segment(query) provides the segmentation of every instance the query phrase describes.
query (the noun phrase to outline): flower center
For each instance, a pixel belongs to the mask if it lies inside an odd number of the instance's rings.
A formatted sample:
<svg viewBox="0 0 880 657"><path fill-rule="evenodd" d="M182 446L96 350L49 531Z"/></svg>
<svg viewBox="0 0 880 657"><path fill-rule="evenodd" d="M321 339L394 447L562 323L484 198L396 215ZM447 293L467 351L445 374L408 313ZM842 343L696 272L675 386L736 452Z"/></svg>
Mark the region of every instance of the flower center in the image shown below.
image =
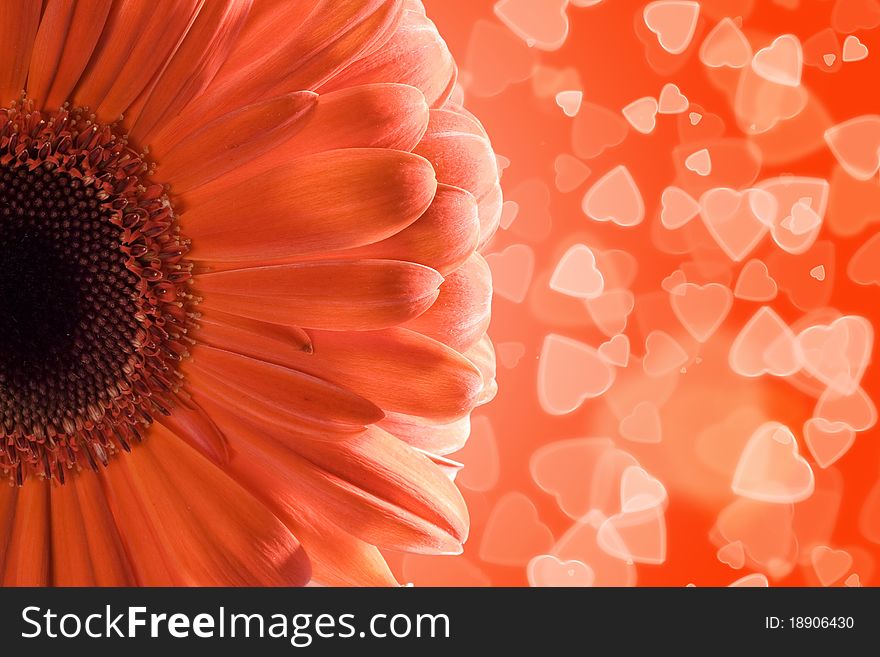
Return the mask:
<svg viewBox="0 0 880 657"><path fill-rule="evenodd" d="M112 128L93 124L82 110L63 110L46 116L24 105L0 110L0 473L20 483L30 474L64 481L64 469L106 463L118 448L128 451L157 413L168 413L181 381L175 365L187 354L186 332L191 322L190 267L173 211L162 188L147 179L148 165Z"/></svg>

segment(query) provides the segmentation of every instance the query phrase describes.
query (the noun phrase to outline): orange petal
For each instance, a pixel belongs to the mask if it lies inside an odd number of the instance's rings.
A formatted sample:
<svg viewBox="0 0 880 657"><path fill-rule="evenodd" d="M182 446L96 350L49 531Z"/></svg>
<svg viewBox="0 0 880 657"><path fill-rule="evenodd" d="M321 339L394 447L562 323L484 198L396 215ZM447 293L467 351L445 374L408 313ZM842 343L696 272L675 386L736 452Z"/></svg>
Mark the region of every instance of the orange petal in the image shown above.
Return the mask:
<svg viewBox="0 0 880 657"><path fill-rule="evenodd" d="M442 182L469 190L479 201L497 181L497 162L483 128L476 120L460 112L446 109L435 109L430 112L429 128L415 151L430 160L437 171L438 178Z"/></svg>
<svg viewBox="0 0 880 657"><path fill-rule="evenodd" d="M301 156L327 150L356 147L369 148L384 148L408 151L415 147L427 129L429 118L429 111L423 95L411 86L382 82L343 89L335 92L321 94L311 122L290 142L283 147L278 156L291 157L297 155Z"/></svg>
<svg viewBox="0 0 880 657"><path fill-rule="evenodd" d="M313 90L357 58L386 41L398 23L401 13L401 0L353 0L345 3L334 0L322 0L301 24L291 31L278 29L284 14L277 15L272 23L260 25L266 45L255 47L250 43L258 34L248 28L245 34L247 55L234 52L204 93L185 109L191 118L201 123L262 99L300 90Z"/></svg>
<svg viewBox="0 0 880 657"><path fill-rule="evenodd" d="M231 457L228 445L222 433L204 411L191 397L180 391L177 395L177 402L172 413L168 416L159 415L156 420L181 439L215 464L224 467Z"/></svg>
<svg viewBox="0 0 880 657"><path fill-rule="evenodd" d="M299 0L295 3L284 0L260 0L252 5L240 35L233 45L232 50L223 65L224 70L237 70L253 62L259 61L280 49L292 39L296 38L305 20L322 4L323 0ZM285 29L279 30L278 25L283 25Z"/></svg>
<svg viewBox="0 0 880 657"><path fill-rule="evenodd" d="M42 2L2 2L0 6L0 41L3 45L4 55L0 68L0 106L8 107L11 101L18 100L24 87L32 54L32 50L40 21Z"/></svg>
<svg viewBox="0 0 880 657"><path fill-rule="evenodd" d="M204 5L180 47L174 53L168 64L148 90L148 95L137 117L127 116L128 124L133 126L129 134L140 143L149 144L151 131L154 127L179 114L185 105L205 89L228 56L242 30L252 6L252 0L212 0Z"/></svg>
<svg viewBox="0 0 880 657"><path fill-rule="evenodd" d="M471 409L483 385L482 377L472 364L458 353L436 341L406 329L394 328L380 331L341 333L329 331L312 331L314 355L290 355L290 366L329 381L334 381L371 400L386 410L450 422L467 414Z"/></svg>
<svg viewBox="0 0 880 657"><path fill-rule="evenodd" d="M187 372L189 385L201 400L237 408L243 419L251 423L265 426L270 433L277 434L282 432L297 436L297 440L342 440L365 429L366 423L354 424L336 420L333 409L328 408L323 416L305 413L294 400L285 405L267 400L230 380L225 380L215 374L191 367ZM194 440L182 430L174 429L182 439L196 448L204 455L214 460L213 454L217 450L202 440ZM219 431L224 448L229 451L224 435ZM229 459L217 463L225 466ZM170 428L171 424L163 423Z"/></svg>
<svg viewBox="0 0 880 657"><path fill-rule="evenodd" d="M395 82L410 85L420 90L430 106L435 107L443 104L453 89L456 77L456 66L451 54L433 23L422 12L407 10L397 30L388 42L371 54L354 62L322 88L321 92L374 82Z"/></svg>
<svg viewBox="0 0 880 657"><path fill-rule="evenodd" d="M459 188L440 184L431 206L417 221L398 233L382 241L345 251L321 255L324 257L357 257L384 258L417 262L433 268L444 275L460 267L476 249L480 234L480 226L476 203L472 194Z"/></svg>
<svg viewBox="0 0 880 657"><path fill-rule="evenodd" d="M80 106L96 107L105 96L141 35L149 21L149 16L156 8L147 3L133 2L112 3L103 28L95 45L92 57L84 62L81 70L82 76L77 84L73 100ZM165 0L163 8L167 10L169 3Z"/></svg>
<svg viewBox="0 0 880 657"><path fill-rule="evenodd" d="M194 130L213 119L269 96L265 95L243 102L230 104L221 108L216 107L219 98L205 98L208 90L216 80L236 74L246 68L253 67L256 62L264 62L272 53L281 49L285 43L296 38L303 23L323 0L300 0L296 2L263 1L251 3L241 31L230 42L231 50L220 63L220 67L208 81L206 87L193 94L184 111L164 114L166 120L156 123L149 133L141 135L144 142L163 151ZM285 25L285 30L279 30L278 25ZM141 134L139 126L135 126L137 134ZM180 62L185 69L185 59Z"/></svg>
<svg viewBox="0 0 880 657"><path fill-rule="evenodd" d="M502 212L503 200L503 195L501 185L496 182L488 193L479 201L478 208L478 212L480 224L480 237L477 248L478 250L482 250L488 243L495 234L499 227Z"/></svg>
<svg viewBox="0 0 880 657"><path fill-rule="evenodd" d="M474 253L465 264L447 276L441 287L439 296L434 304L424 313L406 323L406 327L417 331L462 352L474 345L483 335L488 327L490 319L492 294L492 275L487 263L480 254Z"/></svg>
<svg viewBox="0 0 880 657"><path fill-rule="evenodd" d="M230 185L237 181L256 177L278 166L278 162L287 162L325 151L352 148L375 148L411 151L422 137L428 125L428 108L421 93L412 87L396 84L371 84L320 95L307 120L297 125L297 132L289 139L278 142L275 147L252 161L240 164L238 168L225 176L217 184ZM159 162L163 162L161 155L199 127L186 112L169 121L169 129L151 141L151 151Z"/></svg>
<svg viewBox="0 0 880 657"><path fill-rule="evenodd" d="M32 67L28 81L28 93L41 100L45 85L45 107L59 107L67 101L88 63L99 40L110 12L114 0L81 0L73 4L67 0L52 0L60 6L73 8L69 24L63 27L57 20L42 26L38 34L36 47L46 50L45 58L37 63L38 73ZM53 62L51 57L60 41L61 49ZM49 10L47 5L44 22Z"/></svg>
<svg viewBox="0 0 880 657"><path fill-rule="evenodd" d="M302 585L311 577L308 559L295 538L267 508L227 475L160 425L153 425L149 438L131 454L119 459L102 473L115 518L130 553L141 557L134 563L141 585L264 586Z"/></svg>
<svg viewBox="0 0 880 657"><path fill-rule="evenodd" d="M201 344L193 350L192 357L183 366L184 373L191 372L195 375L207 375L237 391L239 398L249 398L261 404L304 420L333 427L338 426L361 427L379 421L384 415L376 405L364 398L332 383L301 372L250 358Z"/></svg>
<svg viewBox="0 0 880 657"><path fill-rule="evenodd" d="M318 96L311 92L295 92L290 94L254 104L218 118L180 141L166 154L154 150L154 155L161 164L161 172L163 179L171 183L172 191L179 194L204 184L254 159L263 153L276 147L279 142L292 137L302 126L314 109Z"/></svg>
<svg viewBox="0 0 880 657"><path fill-rule="evenodd" d="M84 471L71 478L65 486L71 486L78 498L79 511L84 525L87 529L87 540L93 576L96 586L132 586L136 584L135 576L111 512L99 477L90 471Z"/></svg>
<svg viewBox="0 0 880 657"><path fill-rule="evenodd" d="M19 488L15 486L4 485L0 487L0 574L4 571L5 558L11 544L11 535L14 522Z"/></svg>
<svg viewBox="0 0 880 657"><path fill-rule="evenodd" d="M485 404L492 400L497 392L498 386L495 378L496 374L496 359L493 344L488 336L484 335L477 343L463 354L480 371L483 381L483 387L475 401L475 405Z"/></svg>
<svg viewBox="0 0 880 657"><path fill-rule="evenodd" d="M467 532L466 509L457 490L427 458L411 450L404 453L402 443L395 447L393 437L375 438L382 432L374 428L355 437L352 442L320 443L298 440L281 432L267 432L263 426L248 422L227 405L217 405L207 399L204 404L228 438L238 456L230 465L230 473L258 496L269 496L299 523L318 528L328 521L367 542L382 548L432 552L458 552ZM295 450L304 446L338 447L324 454L310 452L305 456Z"/></svg>
<svg viewBox="0 0 880 657"><path fill-rule="evenodd" d="M257 320L332 330L371 330L394 326L416 317L428 309L437 297L442 278L435 270L414 263L384 260L368 260L301 263L201 274L195 277L197 292L205 296L199 306L205 310L215 309Z"/></svg>
<svg viewBox="0 0 880 657"><path fill-rule="evenodd" d="M135 37L134 43L129 44L127 53L123 55L125 46L118 50L109 50L103 55L108 59L115 57L124 59L105 94L96 96L101 99L94 111L102 121L112 121L123 114L159 72L167 65L169 57L179 45L192 25L203 5L200 0L175 0L166 7L158 6ZM88 71L103 66L105 71L109 71L115 64L92 59Z"/></svg>
<svg viewBox="0 0 880 657"><path fill-rule="evenodd" d="M322 518L313 518L314 522L302 521L303 513L290 513L290 500L276 494L276 490L269 485L260 485L252 491L281 520L287 525L300 541L312 563L312 581L325 586L364 587L394 587L398 584L381 553L375 546L359 539Z"/></svg>
<svg viewBox="0 0 880 657"><path fill-rule="evenodd" d="M15 514L9 535L2 586L45 586L49 584L50 562L50 525L49 492L50 484L40 479L29 479L17 492Z"/></svg>
<svg viewBox="0 0 880 657"><path fill-rule="evenodd" d="M480 205L481 243L485 243L500 215L501 200L496 159L490 143L478 121L459 110L432 110L427 132L413 152L423 156L431 162L435 169L439 182L463 188L473 194Z"/></svg>
<svg viewBox="0 0 880 657"><path fill-rule="evenodd" d="M313 581L327 586L362 587L395 587L398 583L380 552L377 548L328 523L322 523L316 528L309 528L291 518L288 524L299 539L312 560L313 568L312 575ZM287 521L282 508L275 511L279 518Z"/></svg>
<svg viewBox="0 0 880 657"><path fill-rule="evenodd" d="M325 585L336 586L393 586L397 584L386 563L376 548L321 520L314 523L305 523L291 515L285 505L280 503L274 491L262 486L251 492L289 528L298 539L311 560L313 580ZM181 407L177 406L171 418L162 418L163 422L182 440L186 441L201 451L205 444L194 444L191 437L185 434L193 429L189 420L173 426L163 420L178 419L181 414ZM223 444L228 444L225 436L195 401L190 402L199 409L199 413L212 425ZM202 393L203 389L199 382L190 382Z"/></svg>
<svg viewBox="0 0 880 657"><path fill-rule="evenodd" d="M265 68L274 72L268 81L273 92L281 92L292 89L315 89L332 76L366 53L385 45L401 21L403 12L401 0L354 0L344 3L333 0L327 0L313 12L300 29L296 39L292 40L281 51L273 53ZM236 92L241 93L242 89L237 87Z"/></svg>
<svg viewBox="0 0 880 657"><path fill-rule="evenodd" d="M464 466L463 464L446 457L416 448L415 451L425 456L451 481L455 481L458 474Z"/></svg>
<svg viewBox="0 0 880 657"><path fill-rule="evenodd" d="M182 197L184 208L181 225L193 240L192 259L233 262L254 261L288 257L298 254L356 247L389 237L412 223L427 209L437 189L433 168L426 160L406 152L374 149L350 149L327 152L280 166L256 178L225 186L216 181Z"/></svg>
<svg viewBox="0 0 880 657"><path fill-rule="evenodd" d="M73 480L64 485L50 487L51 529L52 583L57 586L95 586L96 584L89 552L89 530L80 511L79 501Z"/></svg>
<svg viewBox="0 0 880 657"><path fill-rule="evenodd" d="M200 342L229 351L233 351L256 359L281 365L286 363L284 353L313 353L313 348L310 336L302 329L259 321L224 313L215 310L200 317L197 337Z"/></svg>
<svg viewBox="0 0 880 657"><path fill-rule="evenodd" d="M158 0L154 3L129 2L113 4L91 58L84 69L73 95L74 105L99 109L98 118L105 123L115 121L146 85L185 32L194 17L198 7L196 0L188 0L178 3L173 0ZM162 30L167 21L168 30ZM109 99L110 103L104 104L105 99Z"/></svg>
<svg viewBox="0 0 880 657"><path fill-rule="evenodd" d="M379 426L401 440L414 447L425 451L442 455L456 452L464 446L470 434L470 416L467 415L451 423L440 423L419 417L388 412L383 420L378 423Z"/></svg>
<svg viewBox="0 0 880 657"><path fill-rule="evenodd" d="M27 92L29 97L40 102L45 100L55 74L75 9L75 4L65 0L48 0L45 5L43 16L36 34L27 77Z"/></svg>
<svg viewBox="0 0 880 657"><path fill-rule="evenodd" d="M110 121L126 112L151 82L167 65L174 51L178 49L196 19L204 4L203 0L174 0L168 9L157 8L149 23L144 28L140 36L135 42L111 86L95 110L99 119Z"/></svg>
<svg viewBox="0 0 880 657"><path fill-rule="evenodd" d="M355 332L311 331L312 352L306 352L293 344L285 345L283 334L267 323L230 321L231 330L225 330L219 326L223 321L205 321L196 337L200 342L314 376L329 382L334 382L372 401L387 410L431 418L438 423L451 422L466 415L484 386L482 376L473 364L457 352L436 341L409 330L397 328L380 331Z"/></svg>
<svg viewBox="0 0 880 657"><path fill-rule="evenodd" d="M459 492L442 470L423 455L378 427L370 427L364 432L339 442L298 442L293 448L317 467L380 499L388 500L397 506L428 521L460 542L466 540L468 532L468 516L466 506Z"/></svg>

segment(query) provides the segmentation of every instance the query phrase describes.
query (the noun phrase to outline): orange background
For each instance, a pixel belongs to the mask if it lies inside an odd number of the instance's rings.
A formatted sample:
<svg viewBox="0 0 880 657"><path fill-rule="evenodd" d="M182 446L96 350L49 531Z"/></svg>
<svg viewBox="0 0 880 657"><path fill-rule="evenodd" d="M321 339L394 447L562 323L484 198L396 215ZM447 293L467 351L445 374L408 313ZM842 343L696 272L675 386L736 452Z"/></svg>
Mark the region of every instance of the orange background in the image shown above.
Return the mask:
<svg viewBox="0 0 880 657"><path fill-rule="evenodd" d="M472 511L472 532L463 555L447 557L388 556L401 581L427 585L527 585L527 556L546 553L547 529L557 541L574 522L533 480L528 462L538 448L564 439L608 435L668 489L666 560L661 565L635 565L638 586L726 585L751 572L766 572L752 562L737 571L718 560L710 535L720 512L736 499L727 482L705 467L696 454L696 437L745 405L760 409L768 418L789 424L800 442L803 422L809 417L815 399L778 378L745 379L730 372L726 358L731 339L760 305L738 299L718 334L700 349L702 363L683 376L662 411L664 439L660 445L635 444L616 435L604 398L589 400L569 415L551 416L542 410L537 397L538 359L544 337L552 331L595 346L607 339L592 326L582 304L549 290L548 279L562 254L574 242L626 251L635 256L639 270L631 287L637 303L626 330L634 355L643 355L646 332L657 327L673 332L675 318L662 308L661 280L684 263L697 257L686 240L657 238L660 192L677 179L674 150L685 141L700 143L680 116L657 116L657 128L647 137L630 129L624 141L592 159L579 158L593 173L572 192L562 193L555 184L554 162L559 154L574 155L573 120L554 101L556 91L581 89L586 101L617 112L636 98L657 95L664 84L673 81L702 113L706 130L713 120L724 138L755 143L764 155L758 180L786 173L830 179L833 197L818 241L827 275L821 285L806 274L818 261L811 255L783 257L768 238L748 257L764 259L780 285L780 295L771 305L789 324L820 305L867 317L876 325L880 315L878 288L858 286L846 277L846 264L854 250L878 230L869 221L880 221L879 193L857 198L839 187L835 160L821 139L829 125L880 109L880 35L876 29L854 31L871 53L864 61L822 68L805 64L802 84L812 95L806 110L763 135L748 137L738 128L728 92L731 77L703 66L697 54L701 41L722 16L743 17L743 29L756 51L782 33L794 33L802 42L831 26L835 0L705 0L692 43L682 55L665 54L642 20L643 1L607 0L595 7L566 9L571 28L563 46L552 52L527 47L493 13L493 0L425 0L425 5L456 58L468 108L484 123L497 153L510 161L501 178L507 200L517 204L516 218L487 249L495 254L514 244L528 245L536 256L526 300L519 304L496 295L490 335L505 353L498 367L499 394L493 403L475 412L473 441L458 458L466 465L458 480ZM880 551L864 532L863 508L880 470L875 429L859 434L848 454L826 471L815 465L802 441L799 449L813 467L822 500L794 505L799 536L821 536L823 545L848 551L863 586L878 583L875 567ZM629 167L646 203L646 219L639 227L625 229L592 221L580 209L584 193L599 176L621 162ZM770 576L771 585L814 585L818 582L803 544L796 565L782 577ZM490 521L500 501L513 492L525 495L537 511ZM718 251L697 256L723 265L718 275L732 288L742 263L732 263ZM880 386L877 364L869 366L862 385L877 402ZM730 187L737 183L739 160L728 161ZM800 289L793 304L786 287ZM736 423L714 430L736 433ZM846 33L836 30L836 41L842 45ZM826 514L824 502L840 511ZM870 9L872 2L854 2Z"/></svg>

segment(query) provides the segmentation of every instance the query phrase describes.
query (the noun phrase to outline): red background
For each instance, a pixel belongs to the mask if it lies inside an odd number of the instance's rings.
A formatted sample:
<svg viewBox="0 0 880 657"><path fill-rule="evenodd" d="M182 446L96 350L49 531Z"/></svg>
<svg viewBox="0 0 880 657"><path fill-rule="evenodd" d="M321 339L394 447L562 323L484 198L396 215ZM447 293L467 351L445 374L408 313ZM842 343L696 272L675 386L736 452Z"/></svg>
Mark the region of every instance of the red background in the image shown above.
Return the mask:
<svg viewBox="0 0 880 657"><path fill-rule="evenodd" d="M502 178L506 199L519 204L515 221L498 235L487 251L496 253L513 244L527 244L536 256L527 299L518 304L496 295L490 333L495 343L523 349L519 363L498 363L498 398L475 413L478 443L459 456L468 473L459 481L472 513L472 532L463 555L444 557L390 555L389 560L403 581L424 584L527 585L526 557L511 557L517 564L501 565L496 549L484 547L487 524L499 501L512 492L523 493L535 506L537 518L504 519L492 541L519 546L541 535L543 524L557 540L572 524L552 497L539 488L530 474L529 461L537 448L565 439L606 434L629 451L668 489L666 561L661 565L636 565L638 585L725 585L760 568L753 564L736 571L718 560L710 533L721 510L735 499L727 484L701 465L695 455L694 437L744 404L756 405L769 417L789 424L800 441L800 429L815 400L778 378L745 379L730 372L725 359L731 338L759 306L737 299L721 330L700 352L704 359L663 408L664 441L659 445L637 445L615 436L603 398L588 401L572 414L553 417L542 410L537 397L538 357L544 337L553 331L595 346L606 339L591 325L583 307L549 290L547 281L562 253L574 242L624 250L637 258L636 310L627 328L634 354L643 354L645 331L675 320L647 308L651 293L659 292L662 279L691 257L686 248L674 249L656 239L660 193L677 178L672 151L683 142L682 117L658 116L657 128L648 137L630 130L624 142L591 159L580 158L593 173L574 192L562 193L555 186L554 162L559 154L573 154L572 120L555 103L554 90L583 89L584 100L617 111L638 97L656 96L664 83L675 82L693 105L720 118L724 137L756 143L765 155L759 179L787 173L833 179L836 160L821 142L824 127L880 109L880 36L876 28L855 31L870 53L866 60L831 67L804 66L803 85L812 94L808 110L763 136L749 137L738 128L722 76L700 63L698 45L721 17L743 17L743 30L757 50L782 33L796 34L802 42L831 26L835 1L805 0L798 2L723 0L703 2L696 33L688 51L675 57L661 50L641 19L644 2L607 0L592 8L567 7L570 30L563 46L554 52L527 47L493 13L493 0L425 0L425 5L458 62L468 108L484 123L497 153L511 161ZM814 295L805 278L807 300L794 305L785 291L785 273L814 266L808 255L776 263L781 293L771 305L789 323L821 303L875 321L880 317L878 288L857 286L846 277L846 264L854 250L877 231L875 226L860 227L845 200L832 201L819 241L828 243L834 258L825 257L827 279ZM880 554L859 523L867 495L878 480L877 428L859 434L851 450L827 471L814 466L817 483L840 506L823 543L850 552L862 584L876 583L875 560ZM631 230L592 221L580 209L583 194L602 173L625 162L645 198L646 222ZM797 565L783 578L770 577L771 585L816 585L808 554L801 554ZM877 401L878 367L869 366L862 385ZM775 251L768 238L751 256L772 264ZM798 522L822 524L821 514L806 508ZM859 212L880 222L880 208L861 205ZM491 442L484 434L490 425L497 451L497 478ZM499 40L499 48L479 39L487 34ZM724 261L735 279L739 265ZM810 153L790 153L801 142ZM467 482L479 481L479 492L468 488ZM846 34L837 29L836 40L842 44ZM533 189L549 191L545 200ZM812 462L802 442L800 451Z"/></svg>

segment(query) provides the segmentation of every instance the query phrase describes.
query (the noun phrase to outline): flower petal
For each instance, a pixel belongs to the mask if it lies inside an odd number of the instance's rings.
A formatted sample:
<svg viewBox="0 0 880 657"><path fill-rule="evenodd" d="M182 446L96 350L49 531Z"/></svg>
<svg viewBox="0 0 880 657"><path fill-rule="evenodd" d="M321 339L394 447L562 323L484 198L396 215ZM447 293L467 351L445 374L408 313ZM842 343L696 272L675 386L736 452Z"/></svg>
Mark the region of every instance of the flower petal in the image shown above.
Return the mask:
<svg viewBox="0 0 880 657"><path fill-rule="evenodd" d="M290 366L329 381L336 381L387 410L449 422L461 418L471 410L483 385L482 377L471 363L455 351L436 341L402 327L379 331L341 333L329 331L311 331L315 354L298 356L290 354Z"/></svg>
<svg viewBox="0 0 880 657"><path fill-rule="evenodd" d="M327 152L280 166L256 178L225 187L210 184L183 196L182 226L193 241L192 259L226 262L264 261L301 254L356 247L389 237L412 223L428 208L436 190L434 170L426 160L406 152L375 149L350 149ZM247 230L242 230L242 221L247 221Z"/></svg>
<svg viewBox="0 0 880 657"><path fill-rule="evenodd" d="M458 474L464 466L464 464L434 453L415 448L415 451L424 455L450 480L454 482Z"/></svg>
<svg viewBox="0 0 880 657"><path fill-rule="evenodd" d="M199 319L198 341L222 349L243 354L259 360L283 365L285 361L283 353L313 353L313 347L310 336L301 328L258 321L214 310Z"/></svg>
<svg viewBox="0 0 880 657"><path fill-rule="evenodd" d="M476 249L481 234L477 206L472 194L460 188L439 184L434 199L430 206L418 220L400 232L382 241L345 251L323 254L322 257L356 257L385 258L417 262L433 268L444 275L460 267Z"/></svg>
<svg viewBox="0 0 880 657"><path fill-rule="evenodd" d="M40 102L45 100L54 77L76 7L76 5L66 0L47 0L39 26L36 34L27 75L27 93L29 97Z"/></svg>
<svg viewBox="0 0 880 657"><path fill-rule="evenodd" d="M481 125L475 120L459 112L446 109L435 109L430 112L428 130L415 150L433 163L441 181L470 191L479 200L489 191L498 178L496 160L490 144Z"/></svg>
<svg viewBox="0 0 880 657"><path fill-rule="evenodd" d="M323 0L300 0L293 2L286 0L261 0L254 3L249 12L244 26L223 66L232 70L239 69L251 62L260 61L280 49L292 39L296 39L303 24ZM278 25L283 25L285 29L279 30Z"/></svg>
<svg viewBox="0 0 880 657"><path fill-rule="evenodd" d="M480 237L477 249L482 251L500 227L500 221L502 212L503 196L501 185L496 182L491 189L478 203L478 212L480 223Z"/></svg>
<svg viewBox="0 0 880 657"><path fill-rule="evenodd" d="M302 440L341 440L364 430L366 423L356 424L336 421L333 415L318 417L304 413L294 401L289 406L257 394L211 372L191 367L187 372L189 385L198 392L199 398L227 406L237 407L243 419L266 426L268 431L274 433L285 432L294 433ZM179 436L213 461L216 450L202 441L195 441L187 434L174 429ZM228 451L228 446L220 431L220 438L224 447ZM218 463L226 466L228 459Z"/></svg>
<svg viewBox="0 0 880 657"><path fill-rule="evenodd" d="M174 193L180 194L202 185L254 159L265 152L276 147L278 142L291 138L314 110L318 96L311 92L296 92L254 104L223 116L206 125L175 145L166 155L156 151L155 155L162 164L161 172L164 180L169 182Z"/></svg>
<svg viewBox="0 0 880 657"><path fill-rule="evenodd" d="M2 586L45 586L49 584L50 570L50 529L49 484L42 480L35 479L25 481L24 485L18 489L15 501L15 513L10 529L2 581Z"/></svg>
<svg viewBox="0 0 880 657"><path fill-rule="evenodd" d="M288 162L326 151L354 148L369 148L411 151L422 137L428 125L428 108L421 93L413 87L396 84L370 84L321 95L312 111L308 113L308 120L297 123L295 132L286 139L279 140L273 148L249 162L241 161L235 169L217 179L216 184L223 187L261 175L277 167L278 162ZM163 155L194 130L198 130L186 112L168 123L174 127L151 142L151 152L161 164L165 162Z"/></svg>
<svg viewBox="0 0 880 657"><path fill-rule="evenodd" d="M376 331L355 332L311 331L313 352L306 352L294 345L284 345L283 334L273 332L270 325L255 321L247 326L236 321L234 333L228 333L218 327L219 322L204 322L198 337L200 342L312 376L330 383L334 382L374 402L385 410L430 418L439 423L450 422L465 417L484 387L482 376L473 364L459 353L440 343L415 332L399 328Z"/></svg>
<svg viewBox="0 0 880 657"><path fill-rule="evenodd" d="M492 275L487 263L480 254L474 252L465 264L448 275L440 288L440 293L435 303L425 312L405 324L406 327L417 331L462 352L470 348L484 335L490 321L492 294Z"/></svg>
<svg viewBox="0 0 880 657"><path fill-rule="evenodd" d="M215 464L222 467L228 463L231 456L228 445L222 433L198 404L188 395L179 390L173 413L167 416L159 415L156 420L181 439Z"/></svg>
<svg viewBox="0 0 880 657"><path fill-rule="evenodd" d="M427 128L429 117L428 107L422 94L411 86L384 82L373 84L367 84L320 95L315 113L307 126L283 147L279 155L289 157L306 155L328 150L357 147L366 148L383 148L409 151L417 145Z"/></svg>
<svg viewBox="0 0 880 657"><path fill-rule="evenodd" d="M199 0L157 0L153 3L128 2L114 4L93 55L74 93L75 105L95 108L99 120L109 123L118 119L165 63L193 22L202 4Z"/></svg>
<svg viewBox="0 0 880 657"><path fill-rule="evenodd" d="M375 404L356 394L327 381L299 371L250 358L205 345L200 345L193 349L192 357L181 366L184 373L192 372L194 376L208 375L238 392L239 399L252 399L308 422L329 427L362 427L380 420L385 415Z"/></svg>
<svg viewBox="0 0 880 657"><path fill-rule="evenodd" d="M374 82L397 82L413 86L420 90L432 108L443 104L451 92L456 80L456 67L453 58L435 26L422 12L406 10L400 25L388 42L383 47L353 63L326 84L320 91L334 90L356 85Z"/></svg>
<svg viewBox="0 0 880 657"><path fill-rule="evenodd" d="M129 551L134 554L151 556L135 562L139 583L143 585L262 586L298 585L306 583L310 576L309 561L296 539L267 508L227 475L160 425L153 425L149 437L131 456L119 459L102 472L113 512Z"/></svg>
<svg viewBox="0 0 880 657"><path fill-rule="evenodd" d="M52 583L57 586L96 586L88 546L88 529L81 514L76 490L72 481L65 485L52 486L50 495L52 578Z"/></svg>
<svg viewBox="0 0 880 657"><path fill-rule="evenodd" d="M45 17L51 17L48 7L44 15L45 30L42 23L34 46L44 52L38 55L35 51L28 80L28 94L43 101L46 107L59 107L67 101L86 67L103 32L113 1L109 0L82 0L72 3L67 0L51 0L64 9L73 9L67 26L55 19L47 23Z"/></svg>
<svg viewBox="0 0 880 657"><path fill-rule="evenodd" d="M426 457L377 427L371 427L366 431L356 435L345 441L331 442L298 442L294 448L317 467L348 482L357 488L381 499L385 499L405 510L424 518L460 542L466 540L468 532L468 516L466 506L459 492L442 471Z"/></svg>
<svg viewBox="0 0 880 657"><path fill-rule="evenodd" d="M457 490L427 458L411 450L404 452L402 442L397 447L390 442L396 440L374 427L350 440L336 443L298 440L296 435L267 431L265 427L245 419L227 405L219 405L210 400L200 400L224 432L238 456L230 465L229 471L240 482L261 497L269 496L299 523L318 528L328 521L366 542L382 548L429 552L458 552L467 532L466 509ZM334 448L321 454L315 451L316 446Z"/></svg>
<svg viewBox="0 0 880 657"><path fill-rule="evenodd" d="M135 575L107 501L106 494L102 488L100 478L90 471L83 471L69 482L78 497L80 514L87 530L87 541L95 584L99 586L132 586L136 584Z"/></svg>
<svg viewBox="0 0 880 657"><path fill-rule="evenodd" d="M462 448L470 435L471 424L469 414L450 423L440 423L420 417L388 412L383 420L378 423L379 426L401 440L414 447L431 453L443 455L455 452Z"/></svg>
<svg viewBox="0 0 880 657"><path fill-rule="evenodd" d="M428 130L414 151L429 160L435 168L439 182L463 188L473 194L480 206L481 237L480 244L485 244L494 232L500 215L501 198L496 157L484 130L477 120L458 110L439 109L432 110Z"/></svg>
<svg viewBox="0 0 880 657"><path fill-rule="evenodd" d="M4 49L4 56L0 65L0 106L8 107L11 101L18 100L25 85L34 44L40 21L42 2L2 2L0 6L0 41Z"/></svg>
<svg viewBox="0 0 880 657"><path fill-rule="evenodd" d="M11 544L11 534L14 523L19 487L5 485L0 487L0 584L3 580L2 575L5 569L4 566L7 553Z"/></svg>
<svg viewBox="0 0 880 657"><path fill-rule="evenodd" d="M204 4L183 42L173 55L168 64L147 91L148 95L137 117L127 116L127 124L133 126L129 132L138 142L150 144L151 131L171 117L178 115L185 105L203 91L214 77L234 46L251 9L252 0L213 0Z"/></svg>
<svg viewBox="0 0 880 657"><path fill-rule="evenodd" d="M205 310L215 309L257 320L331 330L373 330L398 325L423 313L435 302L443 278L434 270L415 263L385 260L358 260L299 263L202 274L195 277L196 290L205 297L199 306Z"/></svg>
<svg viewBox="0 0 880 657"><path fill-rule="evenodd" d="M273 54L275 58L265 65L268 70L274 66L273 91L279 92L290 89L314 89L360 56L385 44L396 28L402 17L402 2L398 0L354 0L344 3L333 0L327 0L305 21L296 39L291 41L288 48Z"/></svg>
<svg viewBox="0 0 880 657"><path fill-rule="evenodd" d="M483 386L475 401L475 405L481 405L487 403L493 399L497 392L498 386L495 378L496 374L496 358L493 344L488 335L484 335L478 342L463 354L481 373L483 381Z"/></svg>
<svg viewBox="0 0 880 657"><path fill-rule="evenodd" d="M388 587L398 586L398 583L380 552L375 546L353 536L347 532L327 523L323 522L316 528L309 528L290 517L289 525L302 544L312 560L313 568L312 577L313 581L327 586ZM276 512L279 518L288 521L280 507Z"/></svg>
<svg viewBox="0 0 880 657"><path fill-rule="evenodd" d="M386 41L400 20L402 0L353 0L346 2L335 0L320 0L304 21L291 31L277 29L284 17L277 14L271 22L259 21L259 25L246 28L246 54L234 52L204 93L187 107L186 111L192 119L202 123L239 108L261 100L300 90L313 90L352 61ZM254 46L253 41L258 33L264 35L265 45ZM301 14L294 9L297 19L301 19Z"/></svg>

